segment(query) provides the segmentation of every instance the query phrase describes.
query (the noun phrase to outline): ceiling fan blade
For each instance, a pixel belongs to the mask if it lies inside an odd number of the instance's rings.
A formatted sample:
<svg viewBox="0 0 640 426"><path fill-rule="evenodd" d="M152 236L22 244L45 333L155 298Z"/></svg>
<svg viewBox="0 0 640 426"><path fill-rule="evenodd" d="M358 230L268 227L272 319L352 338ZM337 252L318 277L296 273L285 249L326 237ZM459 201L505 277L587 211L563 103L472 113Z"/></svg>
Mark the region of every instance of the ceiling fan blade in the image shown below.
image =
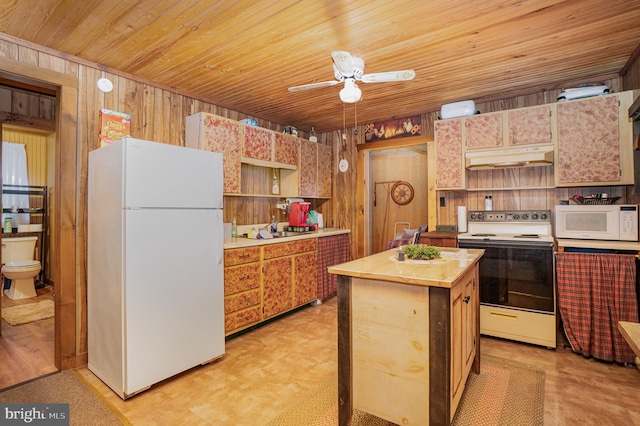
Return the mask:
<svg viewBox="0 0 640 426"><path fill-rule="evenodd" d="M335 81L329 81L313 83L298 86L290 87L289 86L288 91L292 92L306 90L310 89L323 87L336 85L337 84L341 82L337 81L333 80Z"/></svg>
<svg viewBox="0 0 640 426"><path fill-rule="evenodd" d="M350 53L345 51L332 51L332 57L337 68L342 75L346 77L350 77L353 76L353 63L352 58Z"/></svg>
<svg viewBox="0 0 640 426"><path fill-rule="evenodd" d="M398 71L394 71L368 74L364 74L361 80L366 83L377 82L384 82L405 81L412 80L416 75L414 70L402 70Z"/></svg>

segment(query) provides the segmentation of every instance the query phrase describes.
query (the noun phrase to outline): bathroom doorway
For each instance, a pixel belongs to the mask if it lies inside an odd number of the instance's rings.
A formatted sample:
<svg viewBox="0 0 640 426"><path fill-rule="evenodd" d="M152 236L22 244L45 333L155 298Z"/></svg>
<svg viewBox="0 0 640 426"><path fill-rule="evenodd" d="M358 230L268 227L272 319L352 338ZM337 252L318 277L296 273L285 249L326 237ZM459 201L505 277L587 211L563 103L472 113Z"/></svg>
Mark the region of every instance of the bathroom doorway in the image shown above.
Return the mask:
<svg viewBox="0 0 640 426"><path fill-rule="evenodd" d="M26 154L27 187L20 181L20 185L11 187L15 191L28 191L31 195L23 195L19 202L14 203L23 213L14 216L20 216L21 221L14 221L11 231L3 229L2 240L21 238L36 238L36 245L33 259L41 263L42 271L34 279L36 296L22 299L9 297L2 291L0 313L4 308L7 314L1 322L1 340L0 357L3 361L0 376L0 389L57 371L55 360L55 308L51 248L52 235L51 216L46 213L52 211L52 190L55 186L55 163L56 143L55 120L30 120L28 125L24 125L24 118L16 114L4 115L0 130L3 142L2 157L7 160L5 149L20 147ZM25 84L20 84L20 88L15 88L5 81L0 87L4 98L40 99L39 108L51 107L51 116L55 117L56 96L25 89ZM45 319L20 318L26 307L33 308ZM4 213L12 206L5 205L8 200L3 200ZM10 284L2 280L3 290ZM3 179L4 186L10 183Z"/></svg>

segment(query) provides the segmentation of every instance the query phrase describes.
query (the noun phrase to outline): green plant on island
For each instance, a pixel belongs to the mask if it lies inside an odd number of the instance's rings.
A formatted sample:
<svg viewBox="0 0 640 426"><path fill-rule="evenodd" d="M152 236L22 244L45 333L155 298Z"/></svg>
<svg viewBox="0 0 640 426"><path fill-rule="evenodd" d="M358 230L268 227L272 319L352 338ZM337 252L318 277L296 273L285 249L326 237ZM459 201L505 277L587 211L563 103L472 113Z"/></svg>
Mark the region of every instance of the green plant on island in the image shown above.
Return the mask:
<svg viewBox="0 0 640 426"><path fill-rule="evenodd" d="M409 259L424 260L428 260L440 257L440 251L436 246L422 245L410 244L402 247L402 250Z"/></svg>

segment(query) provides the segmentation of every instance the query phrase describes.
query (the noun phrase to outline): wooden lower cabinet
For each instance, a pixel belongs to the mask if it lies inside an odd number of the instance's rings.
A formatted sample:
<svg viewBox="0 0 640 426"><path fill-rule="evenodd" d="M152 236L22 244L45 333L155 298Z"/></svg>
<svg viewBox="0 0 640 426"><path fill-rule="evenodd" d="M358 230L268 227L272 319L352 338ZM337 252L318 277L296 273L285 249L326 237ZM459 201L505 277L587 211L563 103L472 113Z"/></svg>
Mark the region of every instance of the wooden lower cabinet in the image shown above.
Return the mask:
<svg viewBox="0 0 640 426"><path fill-rule="evenodd" d="M239 249L225 250L224 286L225 304L225 334L229 334L262 321L261 292L260 284L261 272L261 252L259 246L246 249Z"/></svg>
<svg viewBox="0 0 640 426"><path fill-rule="evenodd" d="M479 294L475 270L469 271L457 285L451 289L451 318L452 324L451 341L451 403L452 413L455 413L464 389L466 380L474 362L477 347L476 343L479 331L477 327L477 314L479 307Z"/></svg>
<svg viewBox="0 0 640 426"><path fill-rule="evenodd" d="M263 267L263 291L264 299L263 306L265 318L269 318L289 310L292 308L292 296L293 292L292 281L292 256L264 260Z"/></svg>
<svg viewBox="0 0 640 426"><path fill-rule="evenodd" d="M317 239L313 238L263 246L263 295L264 317L269 318L309 302L317 299L317 278L316 274L317 262Z"/></svg>
<svg viewBox="0 0 640 426"><path fill-rule="evenodd" d="M296 307L312 301L317 300L317 251L314 251L302 254L294 257L294 262L295 266L294 271L294 303Z"/></svg>
<svg viewBox="0 0 640 426"><path fill-rule="evenodd" d="M268 245L225 250L225 335L232 334L317 299L317 238L312 238Z"/></svg>

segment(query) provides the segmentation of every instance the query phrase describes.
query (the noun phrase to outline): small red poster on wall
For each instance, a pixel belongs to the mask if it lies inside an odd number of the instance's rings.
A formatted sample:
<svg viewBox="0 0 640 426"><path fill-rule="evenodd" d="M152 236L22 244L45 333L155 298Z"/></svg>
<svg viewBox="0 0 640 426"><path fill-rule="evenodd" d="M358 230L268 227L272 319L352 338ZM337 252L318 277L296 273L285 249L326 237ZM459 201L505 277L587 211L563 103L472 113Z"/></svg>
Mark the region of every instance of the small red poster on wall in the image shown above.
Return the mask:
<svg viewBox="0 0 640 426"><path fill-rule="evenodd" d="M371 123L364 126L365 142L368 142L421 135L422 131L421 124L421 116L419 115L414 116Z"/></svg>
<svg viewBox="0 0 640 426"><path fill-rule="evenodd" d="M130 136L130 114L104 109L100 110L100 147L103 147L119 140L126 136Z"/></svg>

